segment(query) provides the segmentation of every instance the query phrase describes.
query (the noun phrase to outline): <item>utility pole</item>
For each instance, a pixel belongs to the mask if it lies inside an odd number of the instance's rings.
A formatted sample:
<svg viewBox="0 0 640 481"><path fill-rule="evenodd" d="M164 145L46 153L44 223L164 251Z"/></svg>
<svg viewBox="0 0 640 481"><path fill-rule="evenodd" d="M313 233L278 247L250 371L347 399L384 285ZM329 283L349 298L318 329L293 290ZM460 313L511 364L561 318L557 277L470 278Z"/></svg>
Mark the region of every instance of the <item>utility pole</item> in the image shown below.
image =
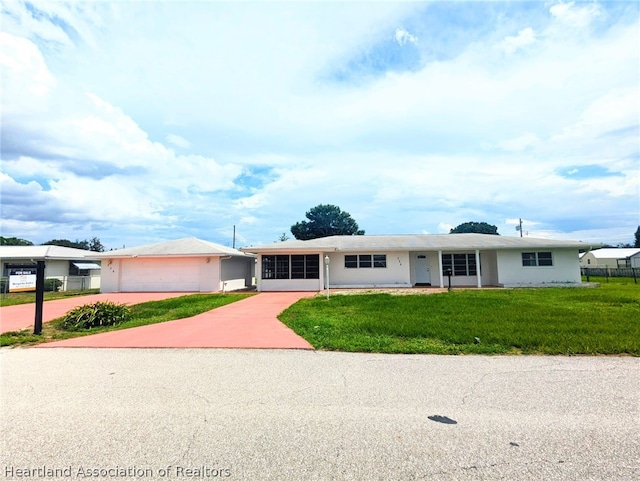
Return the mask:
<svg viewBox="0 0 640 481"><path fill-rule="evenodd" d="M516 230L520 232L520 237L523 237L522 223L522 219L520 217L519 221L519 225L516 226Z"/></svg>
<svg viewBox="0 0 640 481"><path fill-rule="evenodd" d="M233 243L232 245L235 250L236 240L236 227L237 226L233 225Z"/></svg>

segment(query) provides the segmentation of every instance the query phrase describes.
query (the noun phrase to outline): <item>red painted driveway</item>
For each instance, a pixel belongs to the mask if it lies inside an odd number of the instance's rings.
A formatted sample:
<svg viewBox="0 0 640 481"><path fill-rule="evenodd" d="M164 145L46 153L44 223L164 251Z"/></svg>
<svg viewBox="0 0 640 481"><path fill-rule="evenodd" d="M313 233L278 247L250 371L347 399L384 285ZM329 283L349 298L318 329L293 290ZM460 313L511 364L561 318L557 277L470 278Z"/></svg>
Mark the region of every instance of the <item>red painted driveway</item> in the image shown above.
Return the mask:
<svg viewBox="0 0 640 481"><path fill-rule="evenodd" d="M189 318L133 328L41 344L37 346L41 348L60 347L144 348L254 348L277 349L314 349L309 343L278 320L277 315L301 298L314 296L316 292L263 292L253 296Z"/></svg>
<svg viewBox="0 0 640 481"><path fill-rule="evenodd" d="M62 316L72 309L82 305L108 301L129 305L181 296L191 294L184 292L147 292L145 293L106 293L84 296L75 296L63 299L47 301L43 303L43 323L47 322ZM35 317L35 303L0 307L0 333L28 328L33 328Z"/></svg>

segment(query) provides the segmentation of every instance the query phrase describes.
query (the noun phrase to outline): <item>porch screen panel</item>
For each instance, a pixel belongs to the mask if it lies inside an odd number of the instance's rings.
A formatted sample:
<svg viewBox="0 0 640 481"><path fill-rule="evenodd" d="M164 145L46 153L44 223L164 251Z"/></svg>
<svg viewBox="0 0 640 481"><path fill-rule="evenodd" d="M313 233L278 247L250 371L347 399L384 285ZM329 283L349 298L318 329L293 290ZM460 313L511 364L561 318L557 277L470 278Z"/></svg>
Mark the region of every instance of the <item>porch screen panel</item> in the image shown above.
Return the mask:
<svg viewBox="0 0 640 481"><path fill-rule="evenodd" d="M319 279L319 255L291 255L291 279Z"/></svg>
<svg viewBox="0 0 640 481"><path fill-rule="evenodd" d="M468 254L467 257L468 271L468 275L471 276L477 275L476 259L475 254Z"/></svg>
<svg viewBox="0 0 640 481"><path fill-rule="evenodd" d="M305 258L305 279L319 279L320 267L319 255L308 255L304 256Z"/></svg>
<svg viewBox="0 0 640 481"><path fill-rule="evenodd" d="M291 279L305 279L305 255L291 255Z"/></svg>
<svg viewBox="0 0 640 481"><path fill-rule="evenodd" d="M454 267L453 272L455 276L467 276L467 254L454 254Z"/></svg>
<svg viewBox="0 0 640 481"><path fill-rule="evenodd" d="M272 255L267 256L262 256L262 279L276 279L275 272L276 256Z"/></svg>
<svg viewBox="0 0 640 481"><path fill-rule="evenodd" d="M276 279L289 279L289 255L276 255Z"/></svg>
<svg viewBox="0 0 640 481"><path fill-rule="evenodd" d="M466 254L442 254L442 264L443 274L446 274L447 269L451 269L453 276L473 276L477 275L477 267L475 254Z"/></svg>
<svg viewBox="0 0 640 481"><path fill-rule="evenodd" d="M452 254L443 254L442 257L442 266L443 274L447 275L446 274L447 270L449 270L450 269L453 273L453 258Z"/></svg>

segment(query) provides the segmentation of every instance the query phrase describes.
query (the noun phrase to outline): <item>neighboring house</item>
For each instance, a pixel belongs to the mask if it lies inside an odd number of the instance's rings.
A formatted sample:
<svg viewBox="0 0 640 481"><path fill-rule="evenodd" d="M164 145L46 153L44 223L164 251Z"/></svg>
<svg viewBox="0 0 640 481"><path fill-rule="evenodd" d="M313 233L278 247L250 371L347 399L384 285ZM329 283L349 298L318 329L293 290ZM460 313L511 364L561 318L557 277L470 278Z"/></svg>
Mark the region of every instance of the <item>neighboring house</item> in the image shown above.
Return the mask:
<svg viewBox="0 0 640 481"><path fill-rule="evenodd" d="M0 258L2 266L2 277L7 278L15 267L35 266L37 260L43 260L45 264L45 279L56 278L62 282L61 290L78 290L100 288L100 273L101 267L96 252L85 250L52 245L40 245L38 246L0 246Z"/></svg>
<svg viewBox="0 0 640 481"><path fill-rule="evenodd" d="M259 291L319 291L325 287L327 260L329 265L329 286L334 288L435 286L444 287L448 285L447 269L451 269L451 286L534 286L563 283L581 283L578 251L590 248L588 244L571 241L510 237L482 234L446 234L442 235L425 235L333 236L304 241L295 240L244 248L243 251L258 254L257 274Z"/></svg>
<svg viewBox="0 0 640 481"><path fill-rule="evenodd" d="M142 246L99 253L102 263L101 292L213 292L237 290L252 286L255 273L255 256L224 246L195 238L186 238Z"/></svg>
<svg viewBox="0 0 640 481"><path fill-rule="evenodd" d="M612 268L635 267L640 267L640 248L602 248L586 252L581 258L580 263L582 267L595 268Z"/></svg>

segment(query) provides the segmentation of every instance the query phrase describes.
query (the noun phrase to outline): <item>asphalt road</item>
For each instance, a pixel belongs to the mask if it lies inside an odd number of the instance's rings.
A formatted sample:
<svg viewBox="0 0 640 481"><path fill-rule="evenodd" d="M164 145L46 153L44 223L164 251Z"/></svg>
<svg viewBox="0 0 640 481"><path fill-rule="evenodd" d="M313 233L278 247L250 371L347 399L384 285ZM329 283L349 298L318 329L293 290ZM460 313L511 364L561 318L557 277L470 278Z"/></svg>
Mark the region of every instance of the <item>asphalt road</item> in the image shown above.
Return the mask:
<svg viewBox="0 0 640 481"><path fill-rule="evenodd" d="M356 354L285 350L159 349L18 349L1 349L1 431L0 479L60 479L369 480L640 480L640 359L629 357L534 357L435 356Z"/></svg>

